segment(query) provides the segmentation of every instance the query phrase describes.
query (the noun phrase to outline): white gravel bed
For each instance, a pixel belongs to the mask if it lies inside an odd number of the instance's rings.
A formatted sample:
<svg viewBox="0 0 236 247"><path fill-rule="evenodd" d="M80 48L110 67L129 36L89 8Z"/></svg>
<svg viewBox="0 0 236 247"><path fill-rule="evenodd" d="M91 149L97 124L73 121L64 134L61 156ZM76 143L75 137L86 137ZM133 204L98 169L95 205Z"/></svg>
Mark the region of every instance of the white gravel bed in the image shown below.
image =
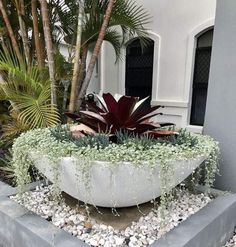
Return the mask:
<svg viewBox="0 0 236 247"><path fill-rule="evenodd" d="M234 238L232 238L227 242L225 246L222 247L236 247L236 228L235 230L235 235L232 237Z"/></svg>
<svg viewBox="0 0 236 247"><path fill-rule="evenodd" d="M28 209L50 221L57 227L61 228L92 246L113 247L121 246L140 247L144 247L149 245L193 214L195 213L205 206L212 200L209 196L202 194L192 194L185 190L177 190L175 198L171 203L167 220L163 223L160 208L153 208L150 213L145 216L139 215L141 216L138 222L133 222L132 225L124 230L115 230L113 227L91 221L92 224L88 224L86 217L76 210L71 208L62 201L59 205L52 200L50 187L41 187L31 192L27 192L22 195L11 196L11 198ZM225 245L228 247L232 245Z"/></svg>

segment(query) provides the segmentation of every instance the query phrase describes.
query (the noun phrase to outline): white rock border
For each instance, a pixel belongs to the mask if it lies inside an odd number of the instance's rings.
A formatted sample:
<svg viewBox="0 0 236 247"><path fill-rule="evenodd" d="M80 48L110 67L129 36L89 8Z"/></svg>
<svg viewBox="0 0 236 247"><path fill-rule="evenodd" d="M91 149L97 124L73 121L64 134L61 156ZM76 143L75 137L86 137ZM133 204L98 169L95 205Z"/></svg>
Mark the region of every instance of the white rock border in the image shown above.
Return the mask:
<svg viewBox="0 0 236 247"><path fill-rule="evenodd" d="M76 210L72 209L63 202L58 205L54 200L49 200L52 196L50 187L37 186L35 191L26 192L22 195L18 195L11 197L11 198L31 211L46 219L52 219L52 223L56 226L79 238L91 246L108 247L126 246L135 247L145 247L152 244L172 229L207 205L211 200L211 198L203 193L199 194L192 194L185 190L176 190L176 198L171 203L170 208L165 216L165 220L163 220L163 213L160 208L154 209L146 216L141 216L138 222L133 222L131 226L122 231L115 230L111 226L107 226L103 224L97 224L94 221L92 229L87 229L84 225L86 220L84 215L77 213Z"/></svg>

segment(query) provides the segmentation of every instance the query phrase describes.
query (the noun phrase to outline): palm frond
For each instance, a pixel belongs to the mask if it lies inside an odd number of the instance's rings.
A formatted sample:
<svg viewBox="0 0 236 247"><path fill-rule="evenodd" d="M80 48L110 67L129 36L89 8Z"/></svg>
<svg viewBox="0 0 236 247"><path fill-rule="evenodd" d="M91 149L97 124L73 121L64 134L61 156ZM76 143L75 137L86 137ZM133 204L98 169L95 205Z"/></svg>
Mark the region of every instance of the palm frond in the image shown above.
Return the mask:
<svg viewBox="0 0 236 247"><path fill-rule="evenodd" d="M150 22L151 18L149 14L142 6L138 5L135 1L131 0L116 0L115 5L111 18L110 22L110 26L115 26L119 25L121 27L123 34L123 40L124 42L136 36L140 39L141 44L143 47L147 45L148 41L148 36L147 27L146 27Z"/></svg>
<svg viewBox="0 0 236 247"><path fill-rule="evenodd" d="M134 0L117 0L115 2L113 10L109 24L109 27L120 27L122 31L123 42L136 36L140 39L142 45L146 46L148 39L148 34L146 26L150 23L151 18L147 11L141 6L137 4ZM85 26L84 31L88 36L86 40L88 40L89 34L92 34L91 30L94 29L93 35L94 34L97 27L101 27L101 22L102 24L104 14L108 4L108 0L97 1L91 0L86 1L86 6L85 10L87 14L87 18ZM96 32L98 33L99 28Z"/></svg>
<svg viewBox="0 0 236 247"><path fill-rule="evenodd" d="M151 19L147 11L133 0L116 0L114 6L112 14L107 32L106 39L114 48L118 60L120 57L120 48L125 41L134 37L139 37L142 46L145 47L148 43L148 37L147 26ZM55 24L55 19L60 23L60 27L54 25L60 34L65 37L65 40L70 43L74 44L75 40L77 26L78 10L79 1L73 0L66 0L62 1L56 0L52 0L51 3L53 9L52 14ZM100 29L102 25L105 12L109 1L107 0L86 0L84 8L85 15L84 16L82 39L82 44L87 47L92 43L96 42Z"/></svg>
<svg viewBox="0 0 236 247"><path fill-rule="evenodd" d="M116 61L118 61L121 57L121 43L122 37L118 31L113 29L109 28L106 33L105 37L104 38L105 41L109 42L112 46L115 52L116 56Z"/></svg>
<svg viewBox="0 0 236 247"><path fill-rule="evenodd" d="M18 114L16 112L12 111L11 112L10 117L8 119L7 123L3 125L2 129L3 129L2 139L3 137L5 140L9 140L21 134L21 133L30 129L29 126L24 124L25 123L20 122L18 118Z"/></svg>
<svg viewBox="0 0 236 247"><path fill-rule="evenodd" d="M0 92L5 96L5 100L9 100L11 107L13 113L14 111L14 116L12 122L10 122L10 125L5 126L5 131L13 133L17 133L17 128L24 130L31 128L42 128L51 126L57 124L59 121L59 115L57 110L55 106L50 103L50 97L51 93L50 82L48 79L46 80L41 77L38 70L35 66L31 65L27 66L26 64L19 63L15 61L11 58L12 56L7 55L0 53L0 69L4 74L4 79L0 85L1 89Z"/></svg>

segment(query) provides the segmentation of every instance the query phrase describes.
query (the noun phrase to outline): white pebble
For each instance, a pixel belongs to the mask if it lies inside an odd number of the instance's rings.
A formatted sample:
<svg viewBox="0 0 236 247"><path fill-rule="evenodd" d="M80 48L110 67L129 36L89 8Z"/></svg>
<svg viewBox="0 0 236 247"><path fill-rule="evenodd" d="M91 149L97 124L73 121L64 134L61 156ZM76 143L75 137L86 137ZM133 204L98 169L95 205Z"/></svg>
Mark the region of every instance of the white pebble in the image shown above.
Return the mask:
<svg viewBox="0 0 236 247"><path fill-rule="evenodd" d="M93 218L91 221L93 228L91 232L86 232L84 226L84 222L86 222L86 217L82 214L78 213L75 209L71 209L64 201L58 204L51 199L51 186L45 187L40 186L36 191L27 192L21 195L12 196L11 198L27 208L45 218L52 217L52 223L57 227L61 228L92 246L107 247L127 246L125 244L127 240L130 247L146 247L154 242L191 215L199 210L212 200L211 198L203 194L195 195L183 190L181 191L177 191L176 198L170 204L170 208L166 217L166 221L163 227L160 208L153 209L145 216L141 216L137 222L133 222L130 226L125 229L120 231L108 225L102 224L98 224ZM236 242L236 236L235 236L223 247L233 247Z"/></svg>
<svg viewBox="0 0 236 247"><path fill-rule="evenodd" d="M123 238L118 237L114 237L115 241L115 244L118 246L123 244L125 239Z"/></svg>
<svg viewBox="0 0 236 247"><path fill-rule="evenodd" d="M93 246L98 246L98 242L96 240L92 239L88 242Z"/></svg>

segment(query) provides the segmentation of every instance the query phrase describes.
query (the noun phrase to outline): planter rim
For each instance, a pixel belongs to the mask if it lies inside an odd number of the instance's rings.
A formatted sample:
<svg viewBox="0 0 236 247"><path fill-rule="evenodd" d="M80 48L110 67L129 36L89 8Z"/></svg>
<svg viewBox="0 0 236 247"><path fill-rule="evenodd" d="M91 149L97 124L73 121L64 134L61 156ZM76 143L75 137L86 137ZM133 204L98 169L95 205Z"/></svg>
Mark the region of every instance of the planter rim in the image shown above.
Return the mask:
<svg viewBox="0 0 236 247"><path fill-rule="evenodd" d="M135 165L136 167L140 167L137 165L142 164L149 164L153 162L147 161L140 161L136 163L135 162L127 161L111 161L93 160L85 159L74 156L62 156L57 158L59 159L57 160L66 160L77 161L82 160L87 162L93 163L93 165L107 165L111 164L126 165ZM202 162L208 158L204 155L200 155L200 154L194 157L188 158L173 159L169 159L168 162L172 162L175 161L177 162L186 161L184 162L189 161L195 160L201 158L202 158ZM43 154L39 151L31 151L30 154L34 155L38 155L40 156L49 158L50 156L46 154ZM157 160L153 163L157 164L160 164L160 160Z"/></svg>

